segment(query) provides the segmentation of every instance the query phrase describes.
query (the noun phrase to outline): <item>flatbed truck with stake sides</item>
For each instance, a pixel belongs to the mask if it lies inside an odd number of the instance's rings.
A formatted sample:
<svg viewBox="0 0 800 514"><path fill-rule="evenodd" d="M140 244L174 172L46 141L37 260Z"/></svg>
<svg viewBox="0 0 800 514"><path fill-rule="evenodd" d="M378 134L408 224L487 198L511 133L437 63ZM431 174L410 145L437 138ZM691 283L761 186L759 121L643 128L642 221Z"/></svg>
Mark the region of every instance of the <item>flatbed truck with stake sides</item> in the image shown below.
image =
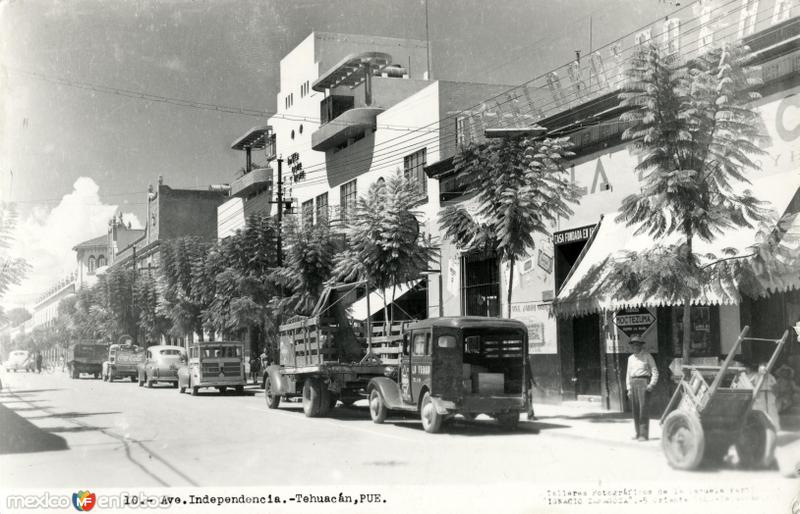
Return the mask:
<svg viewBox="0 0 800 514"><path fill-rule="evenodd" d="M312 317L294 319L280 327L280 364L267 367L263 380L268 408L278 408L281 399L301 396L305 415L310 417L325 416L339 399L346 405L364 397L368 397L370 415L374 422L383 424L391 411L417 412L427 433L440 432L444 422L458 414L469 420L486 413L507 428L516 428L521 413L529 409L531 376L527 357L528 343L526 326L518 321L495 318L473 317L436 318L395 324L387 331L381 323L367 329L378 335L365 344L364 327L347 318L340 290L334 289L325 293ZM326 302L336 296L341 297L327 306Z"/></svg>

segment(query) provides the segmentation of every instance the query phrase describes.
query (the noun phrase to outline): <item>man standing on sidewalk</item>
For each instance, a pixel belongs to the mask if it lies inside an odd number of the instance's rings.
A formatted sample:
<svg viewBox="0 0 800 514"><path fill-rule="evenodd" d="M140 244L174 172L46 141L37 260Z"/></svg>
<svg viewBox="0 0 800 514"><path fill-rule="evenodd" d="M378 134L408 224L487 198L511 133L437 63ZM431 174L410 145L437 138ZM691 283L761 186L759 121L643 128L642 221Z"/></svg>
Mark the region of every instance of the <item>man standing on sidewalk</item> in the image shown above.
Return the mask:
<svg viewBox="0 0 800 514"><path fill-rule="evenodd" d="M643 351L644 340L637 336L633 336L629 342L633 349L633 354L629 356L627 364L626 385L628 397L631 403L636 434L634 438L639 441L646 441L649 436L648 400L649 394L657 383L659 375L655 361L650 353Z"/></svg>

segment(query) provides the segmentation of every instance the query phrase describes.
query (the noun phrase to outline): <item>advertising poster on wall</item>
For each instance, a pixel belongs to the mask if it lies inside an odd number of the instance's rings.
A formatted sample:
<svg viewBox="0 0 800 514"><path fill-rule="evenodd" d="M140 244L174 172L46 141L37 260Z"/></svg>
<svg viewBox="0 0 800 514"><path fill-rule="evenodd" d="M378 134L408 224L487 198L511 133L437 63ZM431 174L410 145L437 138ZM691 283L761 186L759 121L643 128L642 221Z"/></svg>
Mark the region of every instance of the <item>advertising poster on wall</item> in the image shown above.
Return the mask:
<svg viewBox="0 0 800 514"><path fill-rule="evenodd" d="M633 308L616 311L612 319L614 329L611 336L606 339L607 353L631 353L629 342L633 336L641 337L645 342L644 350L651 353L658 353L657 322L657 317L651 309L643 308Z"/></svg>
<svg viewBox="0 0 800 514"><path fill-rule="evenodd" d="M549 316L550 304L542 302L525 302L512 305L512 317L517 320L522 321L528 329L529 349L529 354L557 353L556 336L556 324L555 319Z"/></svg>

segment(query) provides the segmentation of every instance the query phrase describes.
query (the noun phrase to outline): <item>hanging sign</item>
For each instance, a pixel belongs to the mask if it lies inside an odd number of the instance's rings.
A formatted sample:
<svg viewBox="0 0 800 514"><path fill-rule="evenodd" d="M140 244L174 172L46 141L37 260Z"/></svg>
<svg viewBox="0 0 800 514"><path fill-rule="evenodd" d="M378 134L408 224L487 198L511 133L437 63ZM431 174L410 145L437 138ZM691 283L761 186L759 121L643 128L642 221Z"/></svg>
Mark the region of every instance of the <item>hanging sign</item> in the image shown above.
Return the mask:
<svg viewBox="0 0 800 514"><path fill-rule="evenodd" d="M613 320L615 325L630 338L636 336L641 337L653 324L656 320L655 316L646 308L636 308L634 309L625 309L618 311L615 315Z"/></svg>

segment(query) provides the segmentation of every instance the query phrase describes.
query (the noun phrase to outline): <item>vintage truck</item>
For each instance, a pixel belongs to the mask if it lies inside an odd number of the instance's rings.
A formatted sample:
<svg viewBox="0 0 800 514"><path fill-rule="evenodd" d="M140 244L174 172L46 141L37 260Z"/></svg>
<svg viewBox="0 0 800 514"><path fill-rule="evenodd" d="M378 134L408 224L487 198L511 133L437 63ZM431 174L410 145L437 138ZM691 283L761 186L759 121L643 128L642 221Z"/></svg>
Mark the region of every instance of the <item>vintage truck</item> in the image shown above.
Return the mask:
<svg viewBox="0 0 800 514"><path fill-rule="evenodd" d="M72 379L78 379L81 373L92 374L94 378L98 378L102 371L103 363L106 358L107 352L107 345L103 343L87 342L76 342L68 347L65 364L69 375Z"/></svg>
<svg viewBox="0 0 800 514"><path fill-rule="evenodd" d="M130 381L136 381L138 377L138 365L144 361L145 353L140 347L132 344L113 344L108 347L108 358L102 365L102 372L103 380L111 382L118 378L129 378Z"/></svg>
<svg viewBox="0 0 800 514"><path fill-rule="evenodd" d="M386 331L382 323L367 327L347 317L347 306L355 295L353 285L326 288L311 317L293 319L280 327L280 361L264 370L263 382L268 409L278 408L282 398L301 397L304 414L309 417L325 416L339 399L345 405L368 396L371 416L376 423L383 423L390 410L419 412L425 431L432 433L440 431L443 421L459 413L469 420L480 414L492 415L503 425L511 428L517 425L520 413L526 411L529 404L530 371L527 365L527 329L521 322L492 318L437 318L415 322L396 323ZM368 329L374 335L368 345L364 334Z"/></svg>
<svg viewBox="0 0 800 514"><path fill-rule="evenodd" d="M243 394L246 383L246 378L244 362L244 348L242 342L228 341L201 341L190 344L188 351L188 357L177 370L177 380L180 393L184 393L188 388L192 396L197 396L200 388L216 388L220 394L224 394L228 388L234 389L237 394Z"/></svg>

